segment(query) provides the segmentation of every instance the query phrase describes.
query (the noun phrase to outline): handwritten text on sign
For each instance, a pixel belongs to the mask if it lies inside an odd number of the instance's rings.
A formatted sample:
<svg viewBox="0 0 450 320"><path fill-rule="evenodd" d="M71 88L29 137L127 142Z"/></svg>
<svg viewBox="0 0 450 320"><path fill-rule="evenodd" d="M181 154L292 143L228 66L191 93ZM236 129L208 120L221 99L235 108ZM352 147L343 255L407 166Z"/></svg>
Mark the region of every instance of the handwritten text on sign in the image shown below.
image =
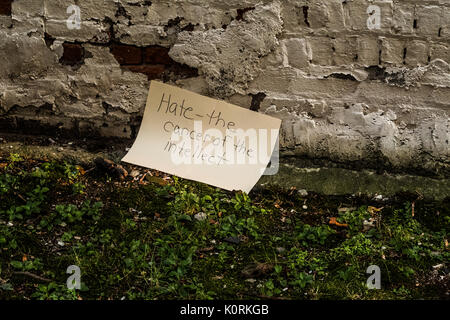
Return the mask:
<svg viewBox="0 0 450 320"><path fill-rule="evenodd" d="M158 82L152 80L143 120L136 140L129 152L122 160L126 162L159 170L185 178L202 182L229 190L241 190L249 192L261 176L270 160L271 155L277 142L281 120L236 106Z"/></svg>

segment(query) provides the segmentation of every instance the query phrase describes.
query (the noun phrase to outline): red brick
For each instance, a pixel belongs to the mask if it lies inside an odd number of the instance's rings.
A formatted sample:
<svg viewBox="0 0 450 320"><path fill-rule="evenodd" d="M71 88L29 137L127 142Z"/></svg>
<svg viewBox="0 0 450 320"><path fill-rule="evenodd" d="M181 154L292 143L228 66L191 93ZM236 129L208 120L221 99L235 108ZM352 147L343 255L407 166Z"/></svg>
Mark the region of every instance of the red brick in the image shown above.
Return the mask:
<svg viewBox="0 0 450 320"><path fill-rule="evenodd" d="M143 73L143 74L147 75L147 76L149 80L160 79L163 74L165 70L165 66L163 65L128 65L130 66L126 66L126 68L133 72Z"/></svg>
<svg viewBox="0 0 450 320"><path fill-rule="evenodd" d="M11 4L13 0L0 0L0 15L11 15Z"/></svg>
<svg viewBox="0 0 450 320"><path fill-rule="evenodd" d="M63 64L70 65L74 65L82 63L84 59L84 48L80 45L82 44L67 43L63 43L63 46L64 50L63 55L59 61Z"/></svg>
<svg viewBox="0 0 450 320"><path fill-rule="evenodd" d="M114 44L111 48L111 53L113 54L120 65L137 65L142 63L142 49L138 47L127 45L122 45Z"/></svg>
<svg viewBox="0 0 450 320"><path fill-rule="evenodd" d="M174 62L173 61L170 57L168 53L169 49L163 47L155 46L151 46L153 47L149 47L145 48L145 55L144 62L148 64L160 64L169 65Z"/></svg>

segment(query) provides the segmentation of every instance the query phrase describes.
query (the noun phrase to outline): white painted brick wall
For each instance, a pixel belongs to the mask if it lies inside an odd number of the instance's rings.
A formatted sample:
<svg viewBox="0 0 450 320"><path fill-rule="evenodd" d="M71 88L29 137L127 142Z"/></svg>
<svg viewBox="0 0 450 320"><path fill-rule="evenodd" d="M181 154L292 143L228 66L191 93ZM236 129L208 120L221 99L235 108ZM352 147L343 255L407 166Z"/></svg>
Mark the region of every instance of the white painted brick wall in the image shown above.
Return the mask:
<svg viewBox="0 0 450 320"><path fill-rule="evenodd" d="M74 0L13 0L11 16L0 15L0 113L0 125L9 128L37 119L42 127L53 126L74 130L81 134L88 132L109 136L132 137L139 124L146 98L148 81L145 74L212 97L226 99L247 108L252 104L252 95L266 93L259 110L283 119L281 143L284 150L300 156L328 158L337 161L359 161L371 166L388 166L419 169L449 175L450 50L450 0L285 0L281 1L239 0L222 1L216 0L152 0L90 0L76 1L81 10L82 26L80 30L66 28L67 8ZM135 65L120 64L110 48L114 45L124 45L134 48L144 55L147 47L158 46L170 52L171 64ZM65 58L65 44L73 44L84 53L76 66L60 63ZM367 8L373 4L380 8L380 28L369 29ZM198 69L198 76L192 74L188 67Z"/></svg>

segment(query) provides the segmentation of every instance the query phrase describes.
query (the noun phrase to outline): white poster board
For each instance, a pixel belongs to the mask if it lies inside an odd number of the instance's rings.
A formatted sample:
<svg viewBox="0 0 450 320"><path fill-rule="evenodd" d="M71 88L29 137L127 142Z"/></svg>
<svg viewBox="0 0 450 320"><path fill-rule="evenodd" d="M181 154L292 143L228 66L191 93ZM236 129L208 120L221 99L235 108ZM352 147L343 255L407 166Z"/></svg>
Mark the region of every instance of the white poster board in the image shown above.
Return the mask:
<svg viewBox="0 0 450 320"><path fill-rule="evenodd" d="M122 161L172 174L180 177L205 183L228 190L240 190L249 192L261 177L269 162L278 138L281 120L256 112L172 86L155 81L151 81L146 107L138 135L132 147Z"/></svg>

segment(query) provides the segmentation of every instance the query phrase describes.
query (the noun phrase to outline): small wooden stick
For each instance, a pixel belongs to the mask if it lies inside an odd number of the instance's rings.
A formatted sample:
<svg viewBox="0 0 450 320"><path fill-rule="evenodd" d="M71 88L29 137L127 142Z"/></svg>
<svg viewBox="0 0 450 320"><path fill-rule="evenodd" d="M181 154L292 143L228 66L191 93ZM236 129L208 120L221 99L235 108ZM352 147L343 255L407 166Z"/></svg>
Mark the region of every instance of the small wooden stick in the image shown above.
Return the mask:
<svg viewBox="0 0 450 320"><path fill-rule="evenodd" d="M21 275L25 275L41 281L48 282L52 282L52 280L45 278L29 272L25 271L26 272L14 272L14 274Z"/></svg>

